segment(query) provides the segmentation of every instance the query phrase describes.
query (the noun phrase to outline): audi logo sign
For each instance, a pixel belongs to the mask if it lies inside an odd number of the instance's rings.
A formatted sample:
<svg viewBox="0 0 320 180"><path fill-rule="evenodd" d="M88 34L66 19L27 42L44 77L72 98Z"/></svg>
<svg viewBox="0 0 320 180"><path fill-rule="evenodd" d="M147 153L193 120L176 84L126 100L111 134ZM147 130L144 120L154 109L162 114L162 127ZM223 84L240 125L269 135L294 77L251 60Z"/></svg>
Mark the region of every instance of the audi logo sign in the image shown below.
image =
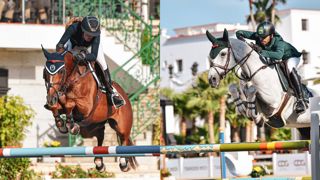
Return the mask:
<svg viewBox="0 0 320 180"><path fill-rule="evenodd" d="M294 166L305 166L306 165L305 160L301 160L303 159L299 160L294 160L294 164L293 162Z"/></svg>
<svg viewBox="0 0 320 180"><path fill-rule="evenodd" d="M289 165L288 161L284 160L280 160L282 161L278 161L277 165L278 163L278 167L288 167Z"/></svg>

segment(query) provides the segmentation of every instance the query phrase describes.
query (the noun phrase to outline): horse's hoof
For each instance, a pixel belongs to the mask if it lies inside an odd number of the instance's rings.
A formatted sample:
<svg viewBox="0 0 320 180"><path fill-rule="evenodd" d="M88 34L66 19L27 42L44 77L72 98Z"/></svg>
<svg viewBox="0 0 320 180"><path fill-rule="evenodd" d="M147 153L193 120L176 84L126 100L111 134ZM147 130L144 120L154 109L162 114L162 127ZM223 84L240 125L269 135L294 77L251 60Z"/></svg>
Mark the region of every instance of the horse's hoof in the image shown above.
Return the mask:
<svg viewBox="0 0 320 180"><path fill-rule="evenodd" d="M76 123L75 122L73 126L70 131L70 132L72 135L76 135L79 134L80 130L80 126Z"/></svg>
<svg viewBox="0 0 320 180"><path fill-rule="evenodd" d="M104 163L102 163L101 166L97 166L96 164L96 170L100 172L104 172L106 168L105 167Z"/></svg>
<svg viewBox="0 0 320 180"><path fill-rule="evenodd" d="M128 159L126 158L120 158L120 161L119 166L121 170L121 171L126 172L127 172L131 169L130 168L128 165Z"/></svg>
<svg viewBox="0 0 320 180"><path fill-rule="evenodd" d="M57 120L56 122L56 126L59 128L63 127L64 126L64 122L61 120Z"/></svg>
<svg viewBox="0 0 320 180"><path fill-rule="evenodd" d="M68 132L68 130L66 126L62 127L58 127L59 132L63 134L69 133Z"/></svg>
<svg viewBox="0 0 320 180"><path fill-rule="evenodd" d="M128 172L130 170L130 166L129 168L128 164L127 164L123 166L120 162L119 166L122 172Z"/></svg>

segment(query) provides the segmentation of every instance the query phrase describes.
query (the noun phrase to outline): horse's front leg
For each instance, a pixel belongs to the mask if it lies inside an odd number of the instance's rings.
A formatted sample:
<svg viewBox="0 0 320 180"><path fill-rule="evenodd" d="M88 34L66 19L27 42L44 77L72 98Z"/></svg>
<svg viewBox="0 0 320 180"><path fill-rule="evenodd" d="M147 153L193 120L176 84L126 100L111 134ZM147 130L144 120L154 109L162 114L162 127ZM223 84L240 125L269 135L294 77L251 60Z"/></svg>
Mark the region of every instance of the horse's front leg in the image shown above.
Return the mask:
<svg viewBox="0 0 320 180"><path fill-rule="evenodd" d="M104 135L105 126L104 126L100 128L95 131L98 144L96 145L101 146L103 145ZM105 166L103 162L103 157L95 157L94 160L95 166L96 164L96 169L100 172L102 172L106 170Z"/></svg>
<svg viewBox="0 0 320 180"><path fill-rule="evenodd" d="M59 104L55 107L51 107L51 110L55 119L55 123L57 128L58 128L59 132L64 134L68 133L68 130L66 126L65 120L61 118L61 113L60 111L62 110L62 106Z"/></svg>
<svg viewBox="0 0 320 180"><path fill-rule="evenodd" d="M241 97L236 84L231 84L229 87L229 91L232 97L233 98L236 105L236 110L238 113L243 115L246 116L246 113L247 109L245 105L246 101L243 97Z"/></svg>
<svg viewBox="0 0 320 180"><path fill-rule="evenodd" d="M253 119L256 125L260 127L263 125L264 121L262 114L257 111L256 102L256 95L257 91L256 88L252 85L253 86L249 86L246 91L247 100L247 116Z"/></svg>
<svg viewBox="0 0 320 180"><path fill-rule="evenodd" d="M75 103L73 100L68 100L65 105L66 113L66 126L71 134L76 135L80 132L80 126L76 123L74 122L73 113L72 115L73 109L74 109L76 104Z"/></svg>

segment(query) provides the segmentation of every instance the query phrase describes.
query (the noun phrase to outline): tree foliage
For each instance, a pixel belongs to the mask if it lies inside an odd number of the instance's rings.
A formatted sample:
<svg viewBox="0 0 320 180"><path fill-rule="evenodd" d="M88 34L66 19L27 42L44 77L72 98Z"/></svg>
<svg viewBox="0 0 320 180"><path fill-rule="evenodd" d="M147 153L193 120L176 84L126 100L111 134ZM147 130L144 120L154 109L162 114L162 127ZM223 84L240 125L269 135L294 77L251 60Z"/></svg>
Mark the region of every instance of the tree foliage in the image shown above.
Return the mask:
<svg viewBox="0 0 320 180"><path fill-rule="evenodd" d="M278 3L285 4L287 0L254 0L252 3L254 11L255 11L253 15L255 20L255 21L259 23L264 21L267 20L271 21L273 8L275 8L275 6L273 6L273 1L275 1L275 5L280 4ZM275 16L275 22L273 23L277 23L280 22L280 17L276 15ZM247 23L251 22L250 16L247 17Z"/></svg>

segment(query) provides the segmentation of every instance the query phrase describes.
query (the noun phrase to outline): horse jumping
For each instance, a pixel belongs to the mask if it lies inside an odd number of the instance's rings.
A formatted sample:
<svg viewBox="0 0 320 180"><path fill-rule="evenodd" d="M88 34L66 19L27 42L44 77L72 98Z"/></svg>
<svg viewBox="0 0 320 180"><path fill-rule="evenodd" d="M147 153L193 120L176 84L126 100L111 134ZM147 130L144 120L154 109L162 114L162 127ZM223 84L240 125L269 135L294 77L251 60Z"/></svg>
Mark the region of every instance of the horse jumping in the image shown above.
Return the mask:
<svg viewBox="0 0 320 180"><path fill-rule="evenodd" d="M240 40L228 37L228 32L225 30L222 38L216 38L207 31L206 35L211 42L212 46L209 57L210 63L210 67L208 75L208 79L211 86L216 88L219 86L219 82L230 72L235 71L235 73L241 81L240 92L234 84L229 87L231 94L235 100L238 112L245 115L259 123L264 119L266 120L263 122L272 127L276 128L285 127L283 126L298 128L301 134L303 139L310 139L310 108L307 109L305 113L299 115L295 112L293 107L296 98L291 91L284 92L281 82L275 69L275 64L267 64L265 60L247 43ZM314 90L308 89L315 96L320 95Z"/></svg>
<svg viewBox="0 0 320 180"><path fill-rule="evenodd" d="M47 103L55 119L56 125L61 133L67 133L76 134L80 133L82 137L89 138L96 137L98 142L97 146L102 146L104 137L105 123L108 122L112 129L114 129L118 138L119 145L130 146L133 144L130 138L130 134L133 120L133 114L131 105L127 95L121 87L117 83L113 82L113 85L126 102L127 103L118 109L114 108L107 99L101 88L101 82L95 80L96 75L93 71L98 64L81 61L77 61L74 57L80 51L67 51L60 53L57 52L51 53L44 49L42 49L47 60L44 71L44 75L47 91ZM120 160L120 169L125 172L131 168L135 169L138 165L135 157L122 157ZM94 161L97 169L101 171L105 169L102 157L95 157ZM66 114L66 122L61 118L61 114Z"/></svg>

